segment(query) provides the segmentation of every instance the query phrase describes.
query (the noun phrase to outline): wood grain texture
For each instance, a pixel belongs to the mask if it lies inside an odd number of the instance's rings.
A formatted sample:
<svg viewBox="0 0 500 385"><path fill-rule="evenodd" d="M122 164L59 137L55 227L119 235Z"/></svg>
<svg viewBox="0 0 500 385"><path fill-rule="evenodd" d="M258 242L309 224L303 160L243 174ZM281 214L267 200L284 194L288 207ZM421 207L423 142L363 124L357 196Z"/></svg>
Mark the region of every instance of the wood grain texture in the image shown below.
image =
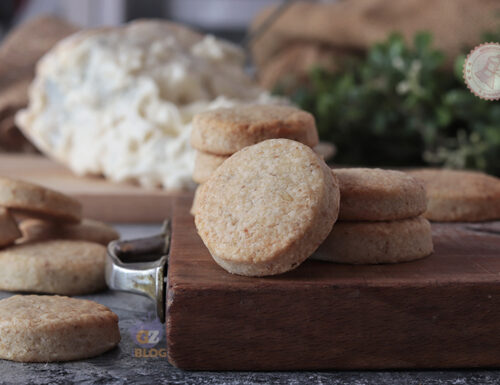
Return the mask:
<svg viewBox="0 0 500 385"><path fill-rule="evenodd" d="M13 155L1 154L0 159L0 176L4 176L24 180L42 185L63 192L80 200L83 206L83 213L84 217L110 222L121 223L127 222L138 223L144 223L161 222L172 214L172 203L175 198L182 196L193 197L191 192L169 192L159 189L147 189L134 184L120 183L114 183L100 177L80 177L72 173L67 169L45 157L33 155Z"/></svg>
<svg viewBox="0 0 500 385"><path fill-rule="evenodd" d="M395 265L355 266L308 260L296 270L279 276L264 278L250 278L231 275L214 263L196 232L192 217L188 214L189 200L181 199L175 204L172 243L168 274L167 327L168 354L171 363L183 369L231 370L362 369L479 367L500 366L500 222L481 225L455 224L433 224L435 254L423 260Z"/></svg>

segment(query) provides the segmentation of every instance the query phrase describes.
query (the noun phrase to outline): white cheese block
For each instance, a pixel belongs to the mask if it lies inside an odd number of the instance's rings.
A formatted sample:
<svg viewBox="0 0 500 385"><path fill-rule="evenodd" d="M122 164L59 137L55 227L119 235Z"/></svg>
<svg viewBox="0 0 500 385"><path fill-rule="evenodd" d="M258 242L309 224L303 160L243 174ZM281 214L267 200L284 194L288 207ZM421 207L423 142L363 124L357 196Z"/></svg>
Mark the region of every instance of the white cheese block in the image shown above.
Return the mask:
<svg viewBox="0 0 500 385"><path fill-rule="evenodd" d="M246 102L272 102L273 98L256 86L244 72L242 51L237 47L209 36L204 36L178 25L162 21L137 21L122 27L83 31L66 38L44 56L38 64L35 78L30 88L29 105L16 116L16 123L41 151L66 165L78 174L101 174L114 181L135 181L145 186L161 186L167 189L189 188L192 184L191 175L194 162L194 152L189 143L192 116L203 110Z"/></svg>

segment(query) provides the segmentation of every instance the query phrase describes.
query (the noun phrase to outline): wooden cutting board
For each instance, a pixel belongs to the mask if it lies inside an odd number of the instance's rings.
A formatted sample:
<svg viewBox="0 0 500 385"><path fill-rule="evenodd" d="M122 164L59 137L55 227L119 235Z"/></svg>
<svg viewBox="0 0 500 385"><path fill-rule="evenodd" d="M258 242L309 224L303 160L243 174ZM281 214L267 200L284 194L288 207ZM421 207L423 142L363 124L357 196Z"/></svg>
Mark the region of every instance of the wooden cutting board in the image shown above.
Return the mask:
<svg viewBox="0 0 500 385"><path fill-rule="evenodd" d="M81 201L85 217L116 223L127 222L145 223L150 222L161 222L171 215L172 202L176 197L185 196L192 198L192 192L181 192L173 193L158 189L147 189L133 184L119 183L114 183L100 177L80 177L72 173L68 169L45 157L33 155L11 155L1 154L0 159L0 175L33 182L62 192L75 197Z"/></svg>
<svg viewBox="0 0 500 385"><path fill-rule="evenodd" d="M212 370L273 370L492 367L500 367L500 222L481 224L433 224L435 253L424 260L392 265L354 266L315 261L307 261L294 271L274 277L252 278L231 275L215 264L196 232L192 218L188 212L190 201L183 198L174 205L173 236L169 263L167 301L167 325L168 357L171 363L183 369Z"/></svg>

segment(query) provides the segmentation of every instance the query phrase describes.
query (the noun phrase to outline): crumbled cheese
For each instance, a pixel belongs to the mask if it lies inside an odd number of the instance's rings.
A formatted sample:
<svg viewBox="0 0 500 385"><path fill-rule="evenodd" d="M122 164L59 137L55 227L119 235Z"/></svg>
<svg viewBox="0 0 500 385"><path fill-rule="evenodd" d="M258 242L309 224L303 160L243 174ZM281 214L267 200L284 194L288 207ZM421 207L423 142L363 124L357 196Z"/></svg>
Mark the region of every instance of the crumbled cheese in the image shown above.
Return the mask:
<svg viewBox="0 0 500 385"><path fill-rule="evenodd" d="M162 186L168 189L180 189L190 187L195 154L189 143L192 116L203 110L246 102L273 102L273 98L256 86L246 75L243 68L244 55L239 48L210 36L204 37L181 26L159 21L140 21L121 28L81 32L62 41L42 58L38 65L35 79L30 90L30 100L28 108L18 113L16 121L25 133L42 151L65 164L78 174L101 174L114 181L135 181L145 186Z"/></svg>

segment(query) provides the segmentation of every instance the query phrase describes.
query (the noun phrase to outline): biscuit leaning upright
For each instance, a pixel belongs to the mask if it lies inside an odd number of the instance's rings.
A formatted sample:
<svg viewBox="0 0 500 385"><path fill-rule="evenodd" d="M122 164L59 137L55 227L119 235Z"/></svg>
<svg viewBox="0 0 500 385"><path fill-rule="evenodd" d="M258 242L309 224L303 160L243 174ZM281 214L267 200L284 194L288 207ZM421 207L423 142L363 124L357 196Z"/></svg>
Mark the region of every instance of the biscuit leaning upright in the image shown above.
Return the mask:
<svg viewBox="0 0 500 385"><path fill-rule="evenodd" d="M283 273L296 267L312 254L329 233L338 216L339 196L338 184L330 169L310 148L301 143L286 139L272 139L243 149L224 162L203 186L199 193L195 218L195 223L199 234L216 262L230 273L249 276L263 276Z"/></svg>
<svg viewBox="0 0 500 385"><path fill-rule="evenodd" d="M24 362L43 362L66 361L93 357L111 349L119 343L120 335L117 315L103 305L87 300L56 296L17 295L0 301L0 358L10 360Z"/></svg>
<svg viewBox="0 0 500 385"><path fill-rule="evenodd" d="M76 223L80 222L81 218L82 210L81 204L76 200L61 193L32 183L0 177L0 206L8 207L13 214L18 214L61 222Z"/></svg>

